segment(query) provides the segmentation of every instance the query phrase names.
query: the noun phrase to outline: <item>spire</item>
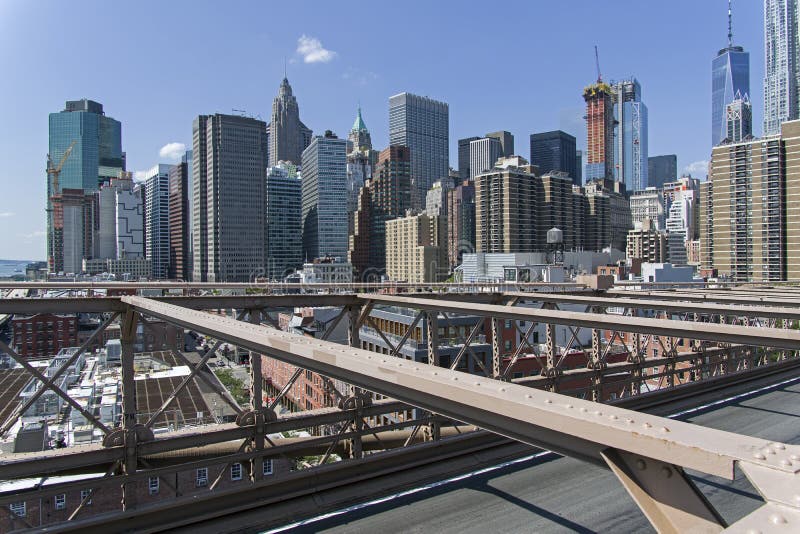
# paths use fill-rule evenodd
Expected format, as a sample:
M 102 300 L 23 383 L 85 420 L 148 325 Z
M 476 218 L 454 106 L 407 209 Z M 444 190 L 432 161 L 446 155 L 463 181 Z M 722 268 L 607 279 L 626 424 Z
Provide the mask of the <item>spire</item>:
M 728 46 L 730 49 L 733 45 L 732 38 L 733 37 L 732 30 L 732 13 L 731 0 L 728 0 Z
M 360 105 L 359 105 L 356 118 L 351 131 L 357 131 L 368 130 L 362 118 Z

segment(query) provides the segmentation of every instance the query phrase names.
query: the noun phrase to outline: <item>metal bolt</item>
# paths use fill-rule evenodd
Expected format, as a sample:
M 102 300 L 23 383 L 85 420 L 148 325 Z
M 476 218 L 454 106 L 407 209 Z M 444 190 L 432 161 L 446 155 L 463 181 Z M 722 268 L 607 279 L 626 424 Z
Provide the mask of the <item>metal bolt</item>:
M 609 419 L 612 420 L 617 420 L 618 418 L 617 416 L 612 414 L 612 415 L 609 416 Z
M 671 478 L 671 477 L 673 474 L 672 468 L 665 466 L 662 468 L 662 472 L 666 478 Z
M 598 410 L 599 411 L 595 411 L 595 415 L 600 416 L 602 416 L 602 412 Z
M 775 449 L 782 450 L 786 449 L 785 448 L 785 445 L 782 443 L 776 443 L 773 445 Z
M 667 433 L 671 431 L 666 427 L 661 427 L 660 431 L 663 433 Z
M 796 461 L 800 460 L 800 455 L 794 454 L 793 453 L 790 457 L 790 459 Z
M 639 459 L 636 461 L 636 465 L 639 470 L 645 470 L 647 466 L 645 461 L 641 459 Z
M 478 386 L 482 385 L 480 383 L 480 382 L 474 382 L 476 383 L 473 385 Z
M 761 460 L 765 460 L 766 458 L 767 457 L 763 454 L 759 453 L 754 453 L 753 456 L 756 459 Z
M 774 514 L 770 516 L 770 521 L 775 524 L 783 524 L 787 523 L 787 522 L 786 518 L 782 516 L 777 514 Z
M 452 379 L 453 381 L 457 381 L 458 379 L 458 377 L 457 376 L 453 376 Z
M 651 428 L 653 426 L 649 423 L 647 422 L 646 421 L 643 425 L 644 428 L 647 429 Z
M 526 393 L 525 398 L 530 399 L 532 398 L 532 395 L 528 394 L 527 395 Z
M 588 411 L 585 407 L 581 407 L 580 410 L 583 413 L 589 412 Z
M 544 403 L 545 402 L 547 404 L 551 404 L 552 402 L 553 401 L 549 399 L 545 399 Z
M 573 407 L 573 405 L 571 404 L 567 404 L 564 406 L 568 409 L 572 409 Z
M 792 462 L 788 460 L 785 459 L 780 461 L 781 465 L 788 467 L 792 466 Z

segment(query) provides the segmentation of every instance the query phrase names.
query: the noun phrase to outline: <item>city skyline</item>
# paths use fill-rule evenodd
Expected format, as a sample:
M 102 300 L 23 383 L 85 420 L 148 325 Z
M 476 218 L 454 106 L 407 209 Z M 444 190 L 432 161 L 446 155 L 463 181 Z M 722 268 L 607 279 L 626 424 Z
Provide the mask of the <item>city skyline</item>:
M 692 7 L 693 18 L 682 16 L 690 4 L 631 7 L 624 16 L 658 18 L 665 28 L 631 29 L 643 41 L 639 51 L 620 46 L 611 32 L 598 31 L 597 24 L 612 17 L 591 8 L 570 11 L 547 4 L 517 5 L 520 21 L 555 15 L 568 16 L 577 37 L 554 54 L 539 54 L 521 71 L 528 83 L 497 86 L 487 80 L 472 80 L 470 87 L 462 87 L 446 58 L 459 48 L 444 37 L 427 45 L 442 51 L 440 57 L 422 55 L 423 46 L 415 42 L 407 54 L 364 23 L 365 38 L 376 40 L 375 50 L 366 51 L 335 28 L 338 20 L 344 26 L 351 22 L 324 5 L 311 11 L 301 25 L 265 31 L 263 21 L 241 22 L 248 31 L 226 30 L 215 51 L 205 50 L 209 66 L 219 67 L 219 82 L 185 72 L 180 84 L 167 80 L 153 89 L 138 81 L 145 66 L 164 70 L 189 58 L 199 38 L 186 36 L 178 63 L 174 54 L 162 54 L 172 42 L 164 38 L 148 43 L 140 25 L 149 10 L 121 5 L 118 19 L 137 29 L 134 48 L 123 30 L 118 43 L 103 49 L 70 41 L 53 57 L 54 42 L 51 36 L 21 46 L 20 34 L 35 25 L 68 25 L 75 15 L 57 5 L 41 6 L 7 2 L 0 9 L 6 70 L 23 74 L 18 83 L 1 89 L 6 100 L 20 103 L 8 112 L 6 130 L 0 144 L 9 165 L 3 173 L 3 185 L 9 193 L 0 206 L 0 216 L 15 229 L 3 237 L 4 248 L 25 259 L 43 259 L 45 220 L 40 201 L 44 197 L 43 162 L 47 147 L 46 115 L 61 108 L 65 100 L 87 97 L 102 102 L 108 114 L 123 124 L 123 145 L 130 171 L 143 171 L 158 163 L 179 163 L 179 145 L 191 145 L 191 120 L 200 112 L 240 109 L 266 120 L 287 59 L 287 74 L 302 109 L 303 121 L 317 133 L 329 128 L 344 138 L 359 101 L 377 147 L 388 147 L 388 97 L 404 90 L 443 101 L 450 106 L 450 166 L 457 167 L 457 139 L 503 129 L 522 139 L 535 132 L 562 129 L 575 136 L 579 149 L 586 146 L 581 89 L 596 77 L 592 45 L 598 44 L 604 79 L 616 80 L 635 75 L 646 88 L 650 119 L 650 155 L 678 153 L 679 172 L 692 169 L 696 177 L 705 178 L 703 162 L 709 159 L 711 59 L 727 41 L 727 3 L 722 1 Z M 751 52 L 751 95 L 757 136 L 762 122 L 763 36 L 761 3 L 734 3 L 734 40 Z M 537 35 L 521 34 L 510 42 L 509 64 L 529 57 L 532 51 L 544 49 L 550 30 L 543 28 Z M 201 3 L 189 14 L 175 6 L 163 6 L 163 21 L 201 21 L 217 15 Z M 453 18 L 477 29 L 479 22 L 470 9 L 459 15 L 447 5 L 432 7 L 431 22 L 416 22 L 419 27 Z M 73 25 L 78 28 L 111 23 L 110 15 L 90 10 L 88 15 Z M 104 75 L 96 65 L 113 59 L 124 65 L 116 77 Z M 44 67 L 48 81 L 55 76 L 59 84 L 33 83 L 40 78 L 20 62 Z M 75 60 L 91 50 L 98 54 L 95 66 Z M 285 6 L 273 6 L 270 17 L 294 12 Z M 258 74 L 252 76 L 241 68 L 246 63 L 257 65 Z M 250 45 L 240 58 L 230 57 L 230 50 Z M 514 35 L 514 21 L 496 29 Z M 682 92 L 680 109 L 675 111 L 675 90 Z M 393 59 L 391 70 L 382 66 L 388 53 Z M 221 14 L 221 22 L 233 23 L 232 16 Z M 547 84 L 536 73 L 549 72 Z M 179 30 L 174 38 L 188 35 Z

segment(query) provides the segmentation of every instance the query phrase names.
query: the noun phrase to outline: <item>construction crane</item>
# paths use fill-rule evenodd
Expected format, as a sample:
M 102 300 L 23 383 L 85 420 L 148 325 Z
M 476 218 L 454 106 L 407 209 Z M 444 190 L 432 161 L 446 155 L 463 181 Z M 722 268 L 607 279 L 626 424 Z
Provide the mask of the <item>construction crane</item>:
M 598 49 L 597 45 L 594 45 L 595 57 L 596 63 L 597 79 L 597 83 L 601 83 L 602 81 L 601 71 L 600 69 L 599 58 Z
M 77 141 L 74 139 L 64 153 L 57 167 L 52 167 L 52 160 L 50 154 L 47 155 L 47 172 L 48 176 L 53 175 L 53 190 L 52 195 L 57 195 L 59 192 L 59 176 L 63 166 L 65 163 Z

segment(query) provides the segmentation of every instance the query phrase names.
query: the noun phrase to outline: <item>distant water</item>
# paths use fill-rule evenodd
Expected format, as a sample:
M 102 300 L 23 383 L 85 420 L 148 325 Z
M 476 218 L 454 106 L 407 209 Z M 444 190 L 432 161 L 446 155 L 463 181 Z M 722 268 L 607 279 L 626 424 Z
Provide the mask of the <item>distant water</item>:
M 16 274 L 16 275 L 25 274 L 25 268 L 27 264 L 32 262 L 26 260 L 0 260 L 0 278 L 6 277 L 10 277 Z M 22 272 L 14 272 L 18 270 Z

